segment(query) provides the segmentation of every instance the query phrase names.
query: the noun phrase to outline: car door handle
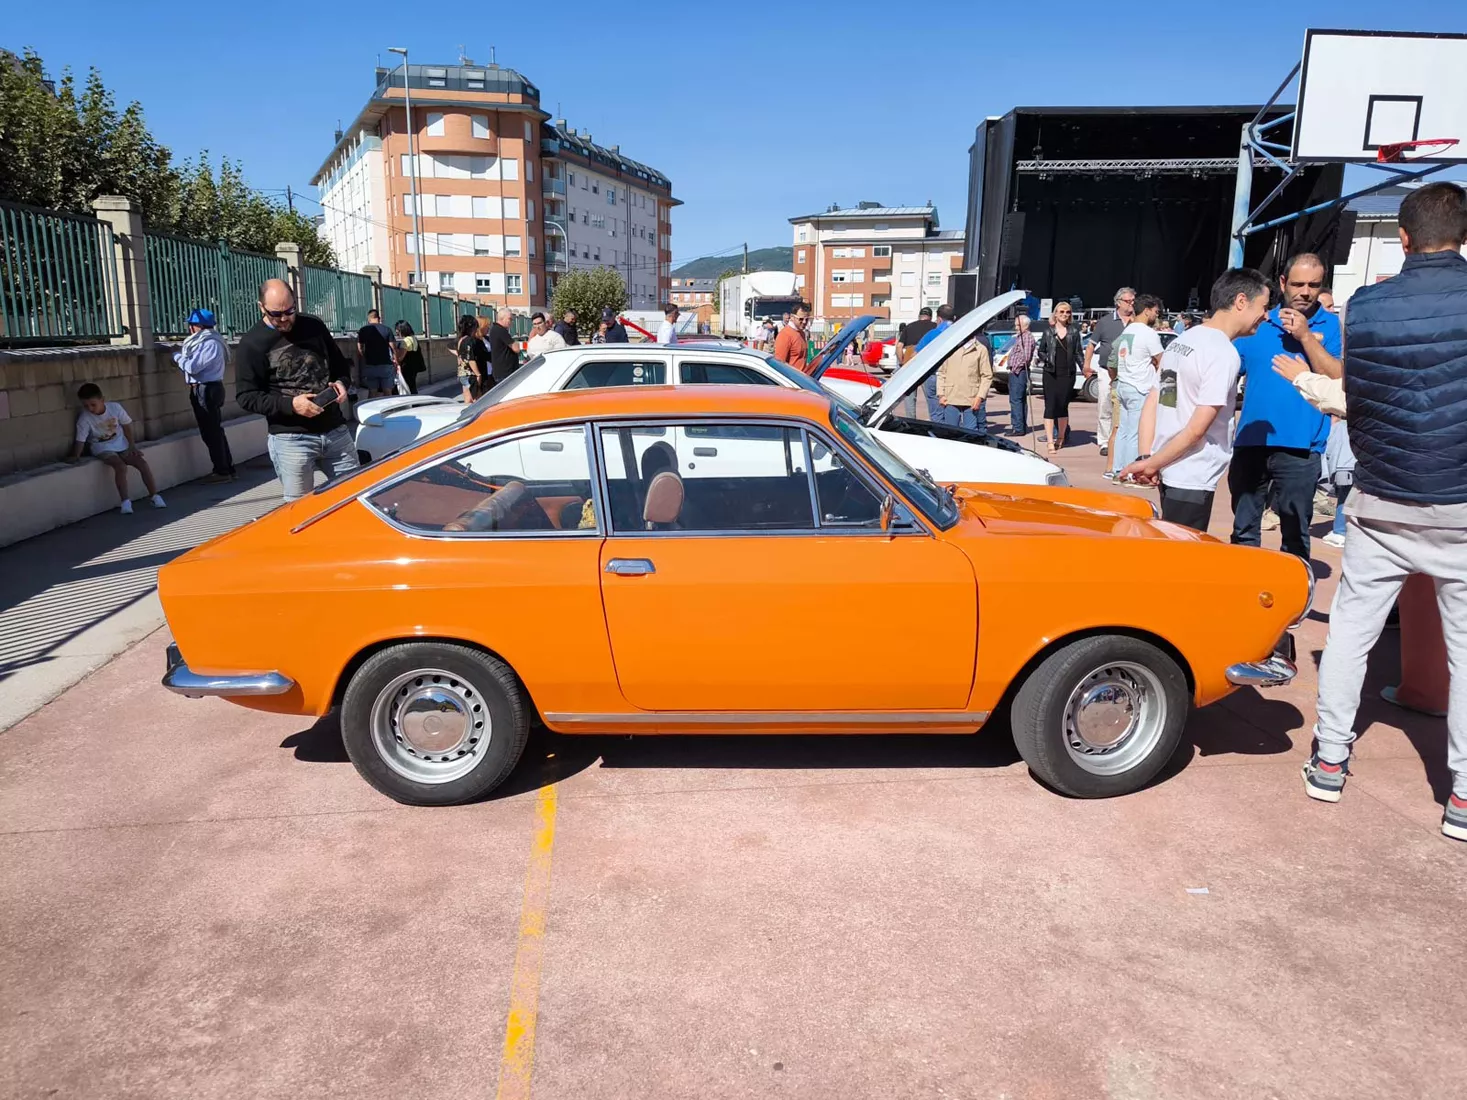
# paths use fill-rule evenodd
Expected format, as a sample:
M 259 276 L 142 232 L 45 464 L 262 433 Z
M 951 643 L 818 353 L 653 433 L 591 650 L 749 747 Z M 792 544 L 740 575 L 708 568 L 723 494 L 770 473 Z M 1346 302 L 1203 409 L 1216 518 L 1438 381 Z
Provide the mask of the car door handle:
M 560 452 L 564 450 L 564 446 L 563 442 L 555 441 L 541 441 L 539 445 L 540 449 L 544 451 Z
M 712 457 L 716 456 L 718 452 L 716 447 L 702 446 L 698 446 L 693 449 L 694 455 L 698 457 Z
M 656 570 L 653 562 L 647 559 L 635 559 L 613 558 L 608 561 L 604 571 L 609 574 L 625 576 L 637 576 L 655 574 Z

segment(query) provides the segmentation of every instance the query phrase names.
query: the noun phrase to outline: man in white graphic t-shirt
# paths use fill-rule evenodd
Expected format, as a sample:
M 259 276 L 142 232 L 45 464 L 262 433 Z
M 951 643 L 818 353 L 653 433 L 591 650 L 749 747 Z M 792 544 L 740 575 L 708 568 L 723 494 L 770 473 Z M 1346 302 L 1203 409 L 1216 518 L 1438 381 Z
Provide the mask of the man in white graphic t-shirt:
M 1207 530 L 1216 486 L 1227 467 L 1232 453 L 1232 420 L 1236 402 L 1240 358 L 1232 340 L 1254 333 L 1268 310 L 1268 283 L 1258 271 L 1240 268 L 1228 270 L 1215 281 L 1210 294 L 1211 316 L 1178 337 L 1161 356 L 1156 432 L 1157 446 L 1152 456 L 1131 463 L 1120 474 L 1143 484 L 1161 484 L 1162 519 L 1200 531 Z

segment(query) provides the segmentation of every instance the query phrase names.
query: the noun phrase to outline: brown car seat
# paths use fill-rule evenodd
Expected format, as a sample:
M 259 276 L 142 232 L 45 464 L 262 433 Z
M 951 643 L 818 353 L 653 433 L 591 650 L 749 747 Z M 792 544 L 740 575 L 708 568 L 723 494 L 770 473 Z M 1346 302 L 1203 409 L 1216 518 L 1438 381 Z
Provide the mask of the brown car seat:
M 647 530 L 674 529 L 681 514 L 684 501 L 684 486 L 681 478 L 672 470 L 665 470 L 654 475 L 648 487 L 643 512 L 643 517 Z

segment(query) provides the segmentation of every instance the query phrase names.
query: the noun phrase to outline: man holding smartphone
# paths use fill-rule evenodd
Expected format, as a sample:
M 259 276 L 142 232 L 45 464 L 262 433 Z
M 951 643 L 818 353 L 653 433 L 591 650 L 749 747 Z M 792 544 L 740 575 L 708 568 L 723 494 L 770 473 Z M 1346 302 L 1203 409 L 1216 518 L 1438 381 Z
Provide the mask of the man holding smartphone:
M 298 313 L 293 292 L 285 281 L 271 278 L 260 287 L 261 320 L 242 337 L 236 353 L 236 400 L 243 410 L 264 416 L 268 426 L 268 450 L 287 503 L 311 492 L 317 468 L 330 480 L 359 467 L 354 440 L 341 410 L 352 366 L 323 322 L 316 317 Z

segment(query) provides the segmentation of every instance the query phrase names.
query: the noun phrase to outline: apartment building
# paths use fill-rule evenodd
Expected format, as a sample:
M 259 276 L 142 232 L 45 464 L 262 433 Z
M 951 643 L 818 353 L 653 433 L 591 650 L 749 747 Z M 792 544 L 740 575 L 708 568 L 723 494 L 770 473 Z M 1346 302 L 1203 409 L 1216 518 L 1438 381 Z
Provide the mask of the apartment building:
M 671 209 L 680 202 L 672 197 L 670 180 L 654 169 L 623 155 L 618 145 L 596 145 L 592 135 L 567 126 L 563 118 L 543 128 L 542 149 L 544 160 L 544 223 L 550 248 L 547 272 L 552 284 L 564 271 L 601 267 L 617 269 L 626 282 L 629 310 L 651 310 L 668 300 L 671 263 Z
M 832 207 L 824 212 L 792 217 L 796 286 L 810 303 L 816 320 L 838 321 L 869 313 L 895 324 L 915 320 L 923 306 L 934 308 L 948 300 L 948 281 L 951 273 L 961 269 L 964 239 L 963 231 L 940 231 L 935 206 L 889 207 L 864 202 L 853 208 Z
M 349 126 L 337 133 L 332 150 L 314 176 L 323 213 L 322 235 L 333 247 L 343 268 L 381 267 L 383 282 L 406 287 L 419 273 L 430 292 L 452 292 L 525 310 L 548 303 L 559 274 L 576 267 L 615 267 L 626 277 L 633 303 L 655 304 L 665 295 L 671 256 L 671 184 L 663 175 L 555 122 L 540 108 L 540 90 L 514 69 L 465 63 L 451 66 L 413 65 L 377 69 L 374 93 Z M 570 200 L 582 182 L 600 205 Z M 408 150 L 408 106 L 404 83 L 410 88 L 414 157 Z M 412 223 L 415 208 L 420 222 L 416 237 Z
M 673 277 L 670 282 L 669 301 L 685 310 L 713 304 L 717 288 L 717 280 L 712 278 L 680 277 Z

